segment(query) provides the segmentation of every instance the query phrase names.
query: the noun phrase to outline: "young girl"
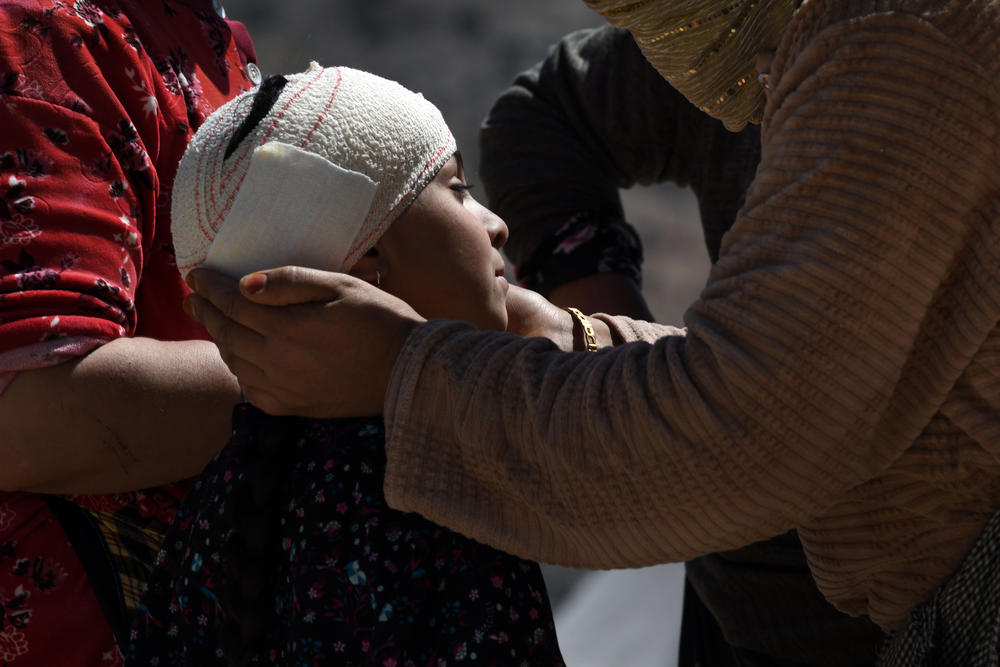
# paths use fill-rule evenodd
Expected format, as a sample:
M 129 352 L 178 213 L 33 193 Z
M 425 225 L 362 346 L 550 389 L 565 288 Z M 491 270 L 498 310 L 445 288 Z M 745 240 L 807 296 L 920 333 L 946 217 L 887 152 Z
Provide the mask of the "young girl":
M 235 410 L 232 440 L 195 482 L 164 543 L 127 648 L 133 665 L 277 664 L 282 665 L 448 665 L 460 662 L 514 665 L 561 665 L 549 604 L 538 567 L 448 531 L 415 515 L 389 510 L 383 497 L 384 431 L 379 418 L 320 420 L 269 416 L 244 403 Z M 504 329 L 507 285 L 499 252 L 507 234 L 505 223 L 470 197 L 453 137 L 434 105 L 397 84 L 357 70 L 312 66 L 302 74 L 274 78 L 216 111 L 196 134 L 179 167 L 173 200 L 175 253 L 182 273 L 200 264 L 236 275 L 276 265 L 293 264 L 352 273 L 406 300 L 423 316 L 462 318 L 482 328 Z

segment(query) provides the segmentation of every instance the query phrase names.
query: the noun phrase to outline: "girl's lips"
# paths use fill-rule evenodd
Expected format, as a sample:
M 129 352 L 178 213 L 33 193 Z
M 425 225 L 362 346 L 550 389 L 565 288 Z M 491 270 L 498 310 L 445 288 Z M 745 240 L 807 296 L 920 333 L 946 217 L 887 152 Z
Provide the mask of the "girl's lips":
M 501 288 L 505 296 L 509 289 L 509 283 L 505 277 L 505 264 L 501 259 L 495 270 L 495 279 L 501 284 Z

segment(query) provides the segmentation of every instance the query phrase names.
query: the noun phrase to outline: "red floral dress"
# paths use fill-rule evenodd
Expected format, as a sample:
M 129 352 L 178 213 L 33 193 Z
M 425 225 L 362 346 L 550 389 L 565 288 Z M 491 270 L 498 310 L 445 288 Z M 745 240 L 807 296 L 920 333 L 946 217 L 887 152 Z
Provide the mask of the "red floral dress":
M 193 131 L 216 106 L 252 86 L 253 51 L 242 25 L 224 20 L 208 0 L 10 0 L 0 6 L 0 390 L 20 371 L 50 365 L 82 354 L 117 337 L 141 335 L 170 340 L 204 338 L 206 334 L 179 309 L 186 290 L 175 267 L 169 231 L 170 188 L 178 160 Z M 76 553 L 42 496 L 23 493 L 0 493 L 0 665 L 114 665 L 122 660 Z M 139 536 L 147 526 L 169 523 L 184 492 L 184 484 L 139 493 L 72 499 L 108 526 L 125 517 Z

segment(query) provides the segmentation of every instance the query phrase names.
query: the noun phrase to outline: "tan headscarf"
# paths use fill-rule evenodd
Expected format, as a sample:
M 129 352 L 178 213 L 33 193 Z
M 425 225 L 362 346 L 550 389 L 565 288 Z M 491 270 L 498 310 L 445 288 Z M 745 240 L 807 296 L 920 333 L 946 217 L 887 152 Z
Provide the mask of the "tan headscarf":
M 748 122 L 759 122 L 763 114 L 764 92 L 755 64 L 757 54 L 775 49 L 800 0 L 584 0 L 587 5 L 602 15 L 612 24 L 630 31 L 644 54 L 661 75 L 693 103 L 707 113 L 722 120 L 730 130 L 741 130 Z

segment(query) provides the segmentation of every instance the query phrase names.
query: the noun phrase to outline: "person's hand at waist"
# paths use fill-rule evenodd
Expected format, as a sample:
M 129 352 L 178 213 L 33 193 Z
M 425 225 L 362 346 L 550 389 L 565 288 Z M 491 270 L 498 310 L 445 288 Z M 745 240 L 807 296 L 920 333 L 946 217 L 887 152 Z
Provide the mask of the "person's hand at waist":
M 245 275 L 239 282 L 213 271 L 198 268 L 189 274 L 189 284 L 196 291 L 185 300 L 185 310 L 209 330 L 230 370 L 237 376 L 244 395 L 252 404 L 271 414 L 323 418 L 382 414 L 384 398 L 393 366 L 408 335 L 423 319 L 405 302 L 353 276 L 298 267 L 284 267 Z

